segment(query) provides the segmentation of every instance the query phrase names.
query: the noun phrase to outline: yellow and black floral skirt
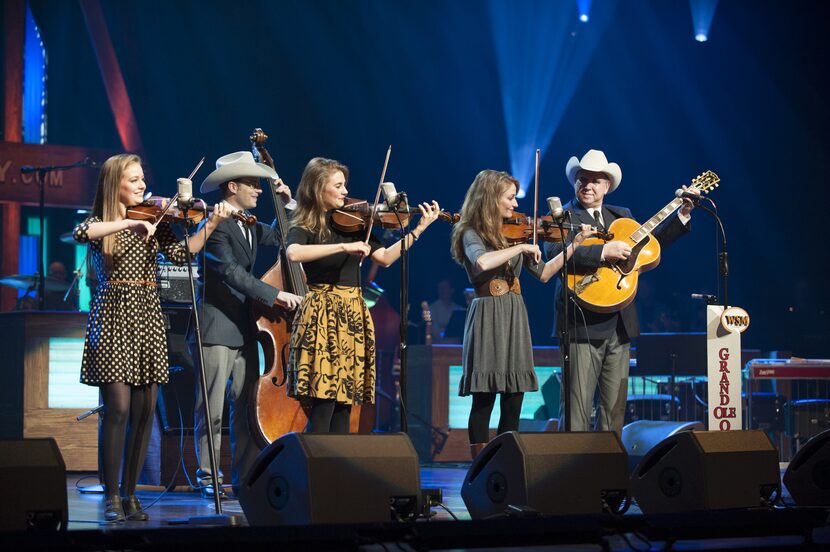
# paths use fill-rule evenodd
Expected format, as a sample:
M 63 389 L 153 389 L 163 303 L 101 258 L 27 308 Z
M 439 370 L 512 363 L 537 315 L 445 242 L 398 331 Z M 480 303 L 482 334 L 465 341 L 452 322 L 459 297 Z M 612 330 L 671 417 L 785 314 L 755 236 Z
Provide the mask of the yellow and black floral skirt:
M 375 382 L 375 342 L 373 321 L 362 296 L 360 288 L 327 284 L 308 285 L 310 292 L 303 300 L 295 316 L 290 345 L 288 368 L 288 395 L 301 400 L 312 398 L 331 399 L 343 404 L 370 404 L 374 402 Z

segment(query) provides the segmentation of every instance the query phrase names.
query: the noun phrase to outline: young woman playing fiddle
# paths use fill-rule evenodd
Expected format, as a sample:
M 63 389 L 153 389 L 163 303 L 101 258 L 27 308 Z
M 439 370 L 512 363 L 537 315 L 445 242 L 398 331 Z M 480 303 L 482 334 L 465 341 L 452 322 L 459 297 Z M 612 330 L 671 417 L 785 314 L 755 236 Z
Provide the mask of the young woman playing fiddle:
M 478 174 L 466 194 L 461 211 L 461 220 L 453 228 L 451 239 L 451 255 L 464 268 L 477 294 L 469 308 L 465 324 L 462 355 L 463 373 L 459 388 L 459 396 L 473 396 L 468 428 L 472 458 L 476 456 L 489 440 L 489 422 L 497 394 L 501 395 L 500 402 L 501 414 L 498 427 L 498 433 L 517 430 L 524 393 L 539 389 L 534 369 L 531 338 L 526 307 L 521 295 L 519 276 L 525 262 L 529 273 L 545 283 L 563 266 L 562 253 L 542 264 L 540 247 L 527 243 L 509 245 L 502 233 L 502 220 L 511 217 L 517 205 L 516 197 L 520 183 L 508 173 L 485 169 Z M 587 236 L 595 232 L 588 226 L 583 224 L 581 231 L 575 235 L 568 251 L 569 258 Z
M 297 206 L 293 214 L 286 252 L 291 261 L 303 263 L 309 290 L 294 318 L 288 366 L 288 394 L 303 402 L 308 418 L 307 431 L 317 433 L 348 433 L 351 404 L 373 404 L 375 389 L 375 340 L 372 320 L 361 293 L 360 262 L 363 257 L 369 257 L 382 266 L 388 267 L 400 257 L 400 241 L 386 248 L 373 236 L 365 243 L 366 231 L 344 231 L 332 223 L 332 211 L 344 207 L 347 194 L 348 168 L 339 162 L 317 157 L 308 162 L 296 192 Z M 440 213 L 439 205 L 434 202 L 419 204 L 421 216 L 416 227 L 406 236 L 407 246 L 411 247 Z
M 136 483 L 145 458 L 152 426 L 152 419 L 159 385 L 168 382 L 167 346 L 165 327 L 156 286 L 157 254 L 161 252 L 177 265 L 186 263 L 185 245 L 175 237 L 167 222 L 162 222 L 155 226 L 145 220 L 134 220 L 127 217 L 127 209 L 142 202 L 146 186 L 140 158 L 132 154 L 121 154 L 109 158 L 101 167 L 92 215 L 74 229 L 75 241 L 89 244 L 92 259 L 99 281 L 91 302 L 80 377 L 82 383 L 99 387 L 103 401 L 103 426 L 99 445 L 105 497 L 105 517 L 106 521 L 143 520 L 149 519 L 135 495 Z M 206 230 L 198 233 L 190 240 L 190 253 L 198 252 L 216 225 L 231 214 L 224 202 L 216 206 L 205 226 Z M 119 496 L 119 468 L 122 464 L 121 487 Z

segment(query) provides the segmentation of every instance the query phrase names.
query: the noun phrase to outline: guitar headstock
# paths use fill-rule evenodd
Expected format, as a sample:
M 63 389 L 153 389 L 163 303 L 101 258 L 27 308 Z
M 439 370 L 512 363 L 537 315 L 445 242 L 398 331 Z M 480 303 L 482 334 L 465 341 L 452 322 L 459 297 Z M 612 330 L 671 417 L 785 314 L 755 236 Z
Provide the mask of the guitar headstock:
M 696 189 L 703 193 L 707 193 L 719 186 L 720 179 L 718 175 L 711 170 L 707 170 L 692 180 L 691 187 Z

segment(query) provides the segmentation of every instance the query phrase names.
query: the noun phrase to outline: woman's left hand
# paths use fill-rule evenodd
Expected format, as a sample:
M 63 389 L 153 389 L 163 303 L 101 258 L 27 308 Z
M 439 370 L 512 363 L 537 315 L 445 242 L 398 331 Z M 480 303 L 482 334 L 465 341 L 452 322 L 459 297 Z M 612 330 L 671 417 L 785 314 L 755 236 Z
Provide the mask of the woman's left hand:
M 573 242 L 575 247 L 580 245 L 586 238 L 597 234 L 597 229 L 587 224 L 581 224 L 581 228 L 579 232 L 574 236 Z
M 208 220 L 214 227 L 223 221 L 231 217 L 232 215 L 232 208 L 229 204 L 223 201 L 214 206 L 214 208 Z
M 428 226 L 438 218 L 440 211 L 440 206 L 434 199 L 431 204 L 425 202 L 418 205 L 418 207 L 422 215 L 416 228 L 420 230 L 419 236 L 426 228 Z

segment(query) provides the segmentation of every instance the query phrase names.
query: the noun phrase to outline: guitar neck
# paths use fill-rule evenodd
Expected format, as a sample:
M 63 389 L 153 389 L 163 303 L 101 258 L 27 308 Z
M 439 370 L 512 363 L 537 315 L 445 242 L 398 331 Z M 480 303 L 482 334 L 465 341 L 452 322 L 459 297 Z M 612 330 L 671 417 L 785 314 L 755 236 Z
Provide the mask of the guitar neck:
M 636 243 L 638 243 L 647 237 L 662 222 L 671 215 L 682 205 L 683 201 L 681 198 L 675 198 L 656 214 L 638 228 L 629 238 Z

